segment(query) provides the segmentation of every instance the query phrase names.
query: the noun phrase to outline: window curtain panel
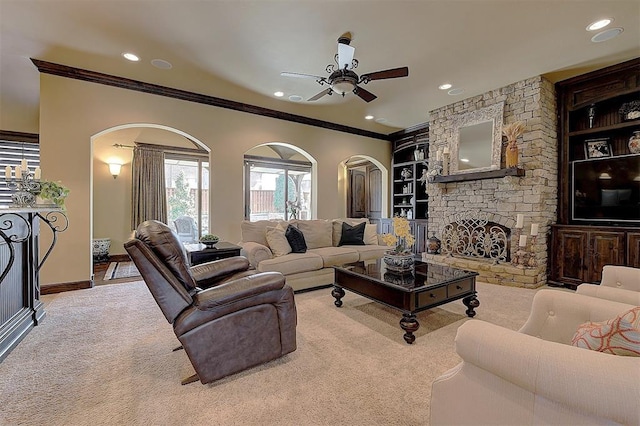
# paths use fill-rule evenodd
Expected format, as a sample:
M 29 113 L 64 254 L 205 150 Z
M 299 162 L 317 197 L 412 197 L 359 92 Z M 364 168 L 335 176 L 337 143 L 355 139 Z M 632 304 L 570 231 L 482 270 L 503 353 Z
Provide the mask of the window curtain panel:
M 167 216 L 166 195 L 164 165 L 164 154 L 162 150 L 136 146 L 133 151 L 132 172 L 132 203 L 131 222 L 132 230 L 136 229 L 138 225 L 146 220 L 157 220 L 163 223 L 167 224 Z

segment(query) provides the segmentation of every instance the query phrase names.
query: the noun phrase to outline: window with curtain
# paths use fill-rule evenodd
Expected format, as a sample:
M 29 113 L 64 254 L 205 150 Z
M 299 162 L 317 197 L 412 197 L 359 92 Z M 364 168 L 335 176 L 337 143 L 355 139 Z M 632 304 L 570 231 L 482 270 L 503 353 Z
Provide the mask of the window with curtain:
M 152 148 L 141 146 L 136 146 L 133 151 L 132 172 L 132 206 L 131 223 L 132 229 L 136 229 L 139 224 L 147 220 L 157 220 L 167 224 L 166 196 L 164 172 L 164 154 L 162 149 Z
M 179 154 L 166 152 L 164 164 L 165 172 L 165 181 L 167 204 L 167 213 L 169 226 L 177 232 L 182 242 L 188 243 L 197 242 L 200 236 L 209 232 L 209 167 L 208 156 L 196 154 Z
M 311 172 L 312 166 L 310 162 L 253 156 L 245 156 L 245 219 L 253 221 L 269 219 L 311 219 Z

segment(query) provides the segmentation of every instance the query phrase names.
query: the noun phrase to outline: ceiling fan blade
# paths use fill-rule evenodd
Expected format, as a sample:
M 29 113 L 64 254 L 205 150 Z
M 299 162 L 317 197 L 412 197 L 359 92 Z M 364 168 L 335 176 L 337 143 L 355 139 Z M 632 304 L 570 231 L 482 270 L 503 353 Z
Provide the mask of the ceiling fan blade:
M 366 90 L 356 85 L 356 90 L 355 88 L 354 93 L 362 99 L 367 102 L 371 102 L 377 98 L 377 96 Z
M 330 94 L 331 90 L 331 88 L 327 88 L 314 96 L 308 99 L 308 101 L 315 101 L 328 94 Z
M 340 69 L 351 68 L 353 60 L 355 48 L 349 45 L 341 43 L 338 43 L 338 64 Z
M 407 67 L 400 67 L 402 68 L 397 68 L 365 74 L 362 75 L 361 78 L 362 81 L 367 81 L 385 79 L 404 77 L 408 76 L 409 72 Z
M 312 78 L 318 80 L 323 80 L 326 78 L 319 76 L 301 73 L 285 72 L 281 72 L 281 76 L 289 77 L 302 78 Z

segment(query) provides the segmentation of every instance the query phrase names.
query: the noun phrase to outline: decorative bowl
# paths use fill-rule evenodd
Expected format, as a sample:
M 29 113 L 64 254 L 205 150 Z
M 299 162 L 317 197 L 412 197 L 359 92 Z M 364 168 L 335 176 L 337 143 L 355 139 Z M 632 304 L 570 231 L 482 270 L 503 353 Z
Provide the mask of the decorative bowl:
M 407 274 L 413 272 L 414 260 L 414 254 L 395 254 L 387 253 L 382 257 L 388 271 L 398 274 Z
M 215 244 L 219 242 L 219 237 L 214 235 L 208 234 L 200 238 L 199 242 L 203 244 L 208 248 L 212 248 Z

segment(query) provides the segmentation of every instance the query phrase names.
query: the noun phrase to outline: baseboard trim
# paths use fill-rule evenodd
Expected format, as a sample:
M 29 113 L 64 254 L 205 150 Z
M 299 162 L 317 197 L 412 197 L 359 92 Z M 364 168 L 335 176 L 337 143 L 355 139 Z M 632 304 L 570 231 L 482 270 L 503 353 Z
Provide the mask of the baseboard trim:
M 92 288 L 94 284 L 92 280 L 82 281 L 66 283 L 59 283 L 41 286 L 40 293 L 42 295 L 52 294 L 64 292 L 69 291 Z

